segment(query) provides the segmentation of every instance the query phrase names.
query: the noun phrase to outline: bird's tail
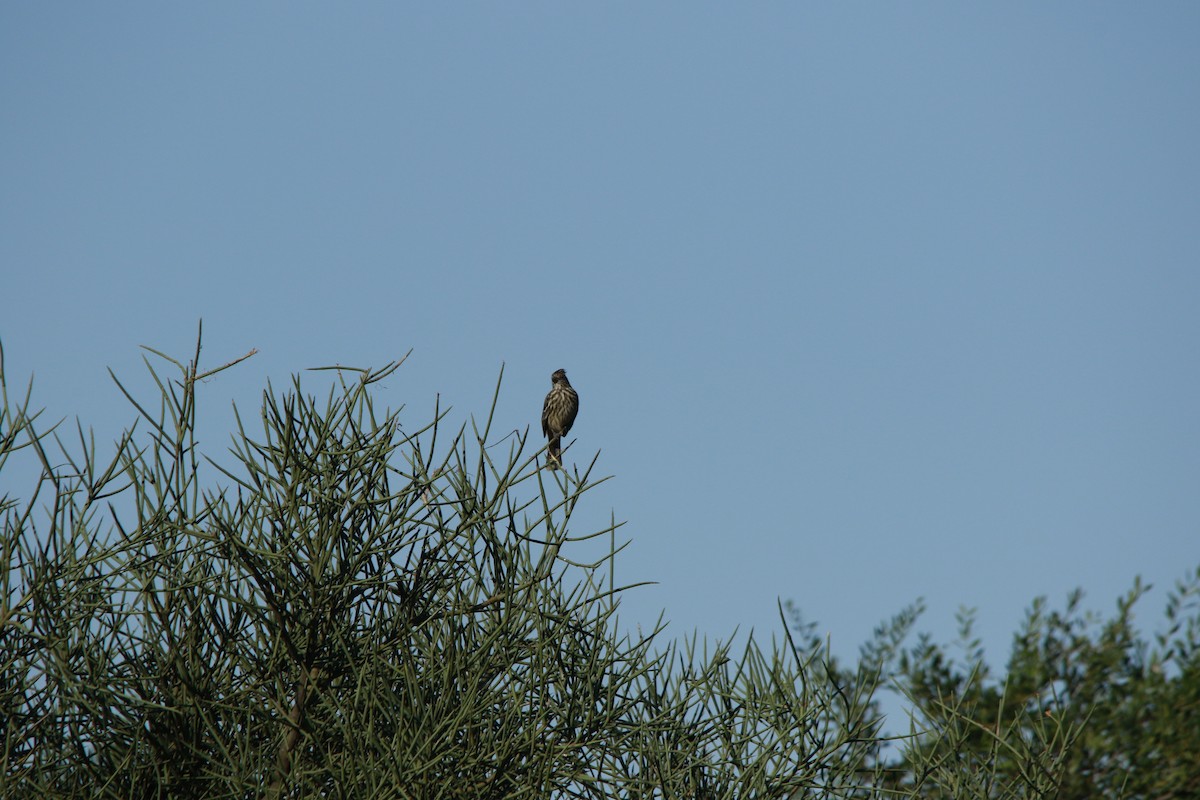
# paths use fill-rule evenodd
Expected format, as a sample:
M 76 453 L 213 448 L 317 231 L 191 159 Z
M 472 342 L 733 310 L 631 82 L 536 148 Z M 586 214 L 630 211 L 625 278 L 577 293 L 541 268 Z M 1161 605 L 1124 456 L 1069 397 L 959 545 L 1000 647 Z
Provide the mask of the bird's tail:
M 551 470 L 561 468 L 561 441 L 560 437 L 552 437 L 549 441 L 547 452 L 547 465 Z

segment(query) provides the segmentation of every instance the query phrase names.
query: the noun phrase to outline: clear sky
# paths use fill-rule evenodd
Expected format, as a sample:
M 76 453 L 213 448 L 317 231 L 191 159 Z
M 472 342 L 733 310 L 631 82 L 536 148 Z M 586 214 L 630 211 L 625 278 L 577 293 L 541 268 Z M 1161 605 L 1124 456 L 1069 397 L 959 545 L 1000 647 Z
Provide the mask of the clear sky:
M 948 641 L 958 605 L 977 606 L 991 661 L 1002 662 L 1025 606 L 1041 593 L 1058 605 L 1076 585 L 1105 613 L 1139 574 L 1156 586 L 1139 619 L 1157 624 L 1167 588 L 1200 562 L 1200 11 L 1197 3 L 6 3 L 0 5 L 0 330 L 11 380 L 35 375 L 36 395 L 53 416 L 79 416 L 106 441 L 133 418 L 105 367 L 141 385 L 140 343 L 186 357 L 202 317 L 209 366 L 259 348 L 259 356 L 205 385 L 207 445 L 218 456 L 228 438 L 231 400 L 253 411 L 265 381 L 330 362 L 376 366 L 414 349 L 408 364 L 380 388 L 381 399 L 423 422 L 439 392 L 458 422 L 485 411 L 501 364 L 507 364 L 497 428 L 535 427 L 552 370 L 565 366 L 583 399 L 571 453 L 613 476 L 583 510 L 584 520 L 627 519 L 619 581 L 658 580 L 624 599 L 622 621 L 652 626 L 661 609 L 677 634 L 777 629 L 776 598 L 793 599 L 849 654 L 877 623 L 921 595 L 931 607 L 921 627 Z

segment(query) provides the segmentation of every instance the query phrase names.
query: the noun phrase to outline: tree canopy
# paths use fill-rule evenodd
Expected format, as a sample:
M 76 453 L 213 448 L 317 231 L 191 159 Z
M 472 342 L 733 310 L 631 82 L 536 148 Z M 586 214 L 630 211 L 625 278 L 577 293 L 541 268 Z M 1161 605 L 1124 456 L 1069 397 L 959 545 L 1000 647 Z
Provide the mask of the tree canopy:
M 595 461 L 569 472 L 544 470 L 527 431 L 495 435 L 492 414 L 450 430 L 443 410 L 413 425 L 401 410 L 377 409 L 372 391 L 400 365 L 319 372 L 320 400 L 298 376 L 284 392 L 268 387 L 255 414 L 239 417 L 228 451 L 201 450 L 196 428 L 202 381 L 225 368 L 200 369 L 200 343 L 187 362 L 150 350 L 147 360 L 159 396 L 143 399 L 126 390 L 137 420 L 106 453 L 83 428 L 44 424 L 28 392 L 12 396 L 0 353 L 0 474 L 4 567 L 0 574 L 0 716 L 5 797 L 336 797 L 417 798 L 1186 797 L 1200 793 L 1197 580 L 1180 583 L 1167 605 L 1168 628 L 1147 645 L 1132 624 L 1131 608 L 1145 589 L 1138 583 L 1110 621 L 1085 614 L 1075 593 L 1062 613 L 1035 602 L 1003 675 L 993 678 L 975 641 L 961 664 L 923 635 L 909 645 L 921 608 L 916 604 L 880 627 L 854 666 L 839 666 L 795 609 L 781 608 L 781 626 L 769 646 L 750 635 L 738 645 L 669 637 L 661 624 L 632 635 L 615 622 L 622 592 L 613 570 L 621 550 L 616 519 L 597 530 L 578 530 L 575 511 L 599 482 Z M 887 685 L 906 693 L 914 713 L 911 731 L 885 737 L 878 692 Z M 22 493 L 16 459 L 32 460 L 35 476 Z M 963 639 L 971 643 L 971 613 L 962 613 Z

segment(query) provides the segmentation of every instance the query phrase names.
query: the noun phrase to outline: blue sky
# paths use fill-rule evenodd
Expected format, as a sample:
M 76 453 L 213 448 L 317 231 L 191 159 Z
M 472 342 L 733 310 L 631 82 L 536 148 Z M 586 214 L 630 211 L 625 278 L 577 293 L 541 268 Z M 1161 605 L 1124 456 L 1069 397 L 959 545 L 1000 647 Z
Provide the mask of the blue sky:
M 378 365 L 414 349 L 408 364 L 380 390 L 416 422 L 428 417 L 438 392 L 460 421 L 486 409 L 501 363 L 507 365 L 497 427 L 535 426 L 552 369 L 565 366 L 583 399 L 573 454 L 600 453 L 599 472 L 616 476 L 597 490 L 581 521 L 627 520 L 619 580 L 659 582 L 625 597 L 622 620 L 650 626 L 662 610 L 677 634 L 777 629 L 776 598 L 794 599 L 848 655 L 877 623 L 921 595 L 931 608 L 920 627 L 950 640 L 958 605 L 977 606 L 991 660 L 1001 663 L 1026 605 L 1041 593 L 1057 604 L 1077 585 L 1105 612 L 1138 574 L 1157 585 L 1140 618 L 1155 625 L 1168 586 L 1200 563 L 1200 48 L 1200 8 L 1193 3 L 603 4 L 11 3 L 0 6 L 0 253 L 5 299 L 0 329 L 11 381 L 35 374 L 36 395 L 53 416 L 80 416 L 105 441 L 132 419 L 105 368 L 139 383 L 142 343 L 186 357 L 202 317 L 210 366 L 258 347 L 260 355 L 205 386 L 211 451 L 225 447 L 231 401 L 253 410 L 265 381 L 323 364 Z

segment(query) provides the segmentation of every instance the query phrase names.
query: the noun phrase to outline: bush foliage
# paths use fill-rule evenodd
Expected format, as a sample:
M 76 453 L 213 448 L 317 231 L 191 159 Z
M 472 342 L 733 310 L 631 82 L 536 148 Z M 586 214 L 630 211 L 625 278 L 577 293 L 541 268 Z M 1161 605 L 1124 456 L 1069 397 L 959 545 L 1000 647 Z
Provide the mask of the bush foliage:
M 338 371 L 320 400 L 296 378 L 285 392 L 267 388 L 258 414 L 239 419 L 227 452 L 200 451 L 196 431 L 200 383 L 226 368 L 199 371 L 200 345 L 187 363 L 152 351 L 147 363 L 159 396 L 129 399 L 138 419 L 106 456 L 84 430 L 44 424 L 27 393 L 11 398 L 0 352 L 0 493 L 4 562 L 0 579 L 0 719 L 5 797 L 733 798 L 1194 796 L 1197 791 L 1197 625 L 1194 584 L 1181 585 L 1168 610 L 1174 625 L 1151 649 L 1138 640 L 1128 615 L 1140 587 L 1094 632 L 1073 601 L 1062 615 L 1036 605 L 1018 639 L 1005 681 L 991 680 L 979 652 L 959 666 L 925 638 L 905 647 L 920 610 L 914 606 L 881 627 L 855 667 L 841 668 L 795 612 L 769 647 L 751 637 L 740 646 L 668 639 L 660 624 L 644 635 L 625 632 L 615 619 L 623 587 L 614 582 L 618 524 L 579 532 L 572 514 L 596 484 L 595 461 L 570 473 L 539 470 L 540 452 L 523 433 L 495 437 L 492 417 L 448 431 L 442 411 L 417 426 L 374 404 L 373 387 L 400 366 Z M 878 688 L 901 686 L 915 709 L 911 732 L 885 737 Z M 33 458 L 36 476 L 21 493 L 17 457 Z

